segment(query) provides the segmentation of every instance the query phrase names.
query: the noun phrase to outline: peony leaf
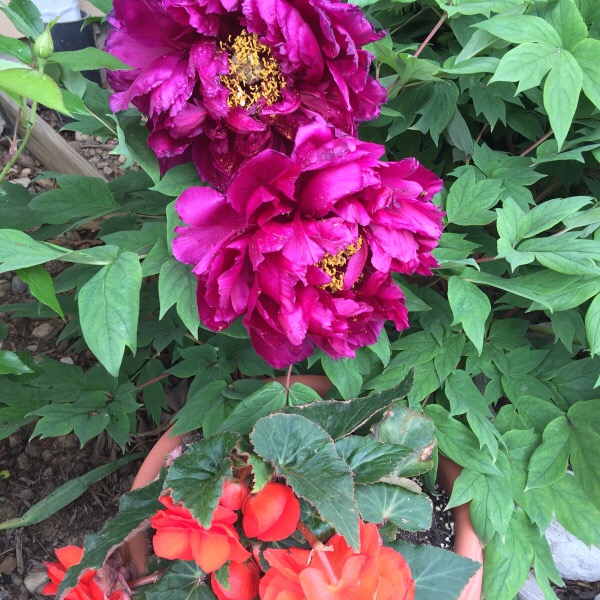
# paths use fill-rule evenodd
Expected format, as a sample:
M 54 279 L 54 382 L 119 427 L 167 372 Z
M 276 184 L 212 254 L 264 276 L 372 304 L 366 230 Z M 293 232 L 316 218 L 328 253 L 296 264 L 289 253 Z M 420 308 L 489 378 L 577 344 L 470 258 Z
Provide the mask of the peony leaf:
M 333 441 L 326 431 L 313 422 L 301 416 L 292 414 L 277 414 L 259 419 L 250 437 L 257 453 L 264 459 L 273 464 L 278 475 L 283 476 L 294 490 L 296 494 L 315 506 L 322 518 L 332 524 L 353 548 L 359 549 L 358 510 L 354 496 L 354 486 L 351 472 L 347 464 L 337 453 Z

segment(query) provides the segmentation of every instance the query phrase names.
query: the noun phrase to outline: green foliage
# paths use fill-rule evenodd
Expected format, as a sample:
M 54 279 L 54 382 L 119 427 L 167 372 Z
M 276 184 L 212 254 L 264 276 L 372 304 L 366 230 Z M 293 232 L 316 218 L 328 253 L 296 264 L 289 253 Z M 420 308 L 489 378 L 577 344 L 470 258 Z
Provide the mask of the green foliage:
M 26 43 L 0 37 L 0 50 L 19 61 L 0 63 L 0 89 L 29 97 L 74 117 L 65 129 L 119 140 L 116 152 L 127 156 L 122 175 L 110 183 L 77 176 L 56 176 L 57 188 L 34 196 L 16 184 L 0 183 L 0 270 L 17 271 L 29 284 L 33 300 L 0 309 L 20 318 L 63 316 L 67 324 L 61 336 L 79 349 L 90 348 L 105 369 L 82 370 L 3 349 L 0 353 L 0 438 L 35 421 L 34 435 L 49 436 L 75 431 L 83 444 L 104 429 L 123 447 L 134 432 L 134 414 L 142 405 L 156 424 L 169 410 L 162 385 L 190 378 L 186 402 L 173 419 L 177 435 L 201 428 L 205 438 L 172 466 L 168 485 L 208 524 L 224 476 L 230 471 L 232 446 L 253 465 L 257 490 L 275 473 L 285 478 L 312 508 L 356 546 L 358 516 L 411 528 L 426 526 L 429 506 L 403 478 L 429 472 L 437 449 L 463 467 L 450 501 L 454 505 L 470 501 L 473 524 L 486 546 L 485 595 L 490 600 L 512 600 L 533 565 L 543 591 L 557 578 L 542 536 L 552 516 L 588 544 L 600 544 L 600 420 L 596 390 L 600 380 L 600 182 L 600 13 L 593 2 L 508 0 L 447 2 L 361 0 L 360 7 L 389 35 L 370 46 L 380 80 L 388 89 L 388 102 L 378 119 L 361 127 L 361 138 L 384 144 L 389 161 L 413 156 L 444 179 L 444 190 L 434 199 L 446 213 L 444 234 L 435 255 L 439 263 L 433 278 L 397 276 L 410 313 L 410 328 L 399 334 L 387 325 L 376 344 L 357 352 L 356 358 L 335 361 L 319 352 L 296 370 L 327 374 L 335 386 L 325 400 L 308 388 L 243 378 L 273 377 L 276 373 L 256 355 L 240 322 L 215 336 L 197 318 L 194 273 L 172 257 L 171 244 L 177 222 L 173 201 L 185 188 L 201 184 L 191 163 L 181 165 L 160 176 L 156 160 L 147 147 L 147 131 L 135 109 L 114 115 L 108 105 L 108 92 L 82 78 L 81 69 L 124 66 L 100 51 L 52 54 L 45 74 L 34 61 L 30 47 L 44 29 L 38 10 L 28 0 L 12 0 L 0 8 L 28 39 Z M 417 581 L 417 600 L 456 596 L 475 566 L 441 552 L 391 543 L 405 553 Z M 209 597 L 193 567 L 174 564 L 162 581 L 148 589 L 145 597 Z M 56 245 L 57 238 L 93 218 L 100 229 L 91 248 L 74 250 Z M 68 266 L 52 280 L 44 264 L 56 260 Z M 439 23 L 440 27 L 422 48 L 423 40 Z M 107 13 L 111 2 L 93 2 Z M 254 446 L 237 439 L 249 434 Z

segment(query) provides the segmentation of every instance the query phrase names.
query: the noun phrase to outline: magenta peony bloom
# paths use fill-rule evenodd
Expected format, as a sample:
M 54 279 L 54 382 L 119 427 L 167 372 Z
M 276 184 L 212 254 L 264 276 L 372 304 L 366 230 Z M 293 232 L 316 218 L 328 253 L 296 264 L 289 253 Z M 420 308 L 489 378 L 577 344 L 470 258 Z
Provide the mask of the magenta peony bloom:
M 429 274 L 436 263 L 431 254 L 441 235 L 442 213 L 430 200 L 441 189 L 442 181 L 412 158 L 393 163 L 380 162 L 384 147 L 345 136 L 337 137 L 321 120 L 299 130 L 291 158 L 274 150 L 264 150 L 242 167 L 225 195 L 210 188 L 190 188 L 181 195 L 175 207 L 188 227 L 179 227 L 173 246 L 175 256 L 182 262 L 193 264 L 198 280 L 197 298 L 200 317 L 209 328 L 219 332 L 242 315 L 256 352 L 278 369 L 310 356 L 315 345 L 335 358 L 354 356 L 355 349 L 375 343 L 385 320 L 391 319 L 399 330 L 407 327 L 408 321 L 402 292 L 393 281 L 389 272 Z
M 149 115 L 150 145 L 159 158 L 163 169 L 192 158 L 203 178 L 219 189 L 225 189 L 241 165 L 264 149 L 289 150 L 297 129 L 319 115 L 348 134 L 355 134 L 357 123 L 376 118 L 387 93 L 368 73 L 372 56 L 361 47 L 379 38 L 358 7 L 333 0 L 148 0 L 114 0 L 114 10 L 109 17 L 113 29 L 106 43 L 107 50 L 131 66 L 134 70 L 113 72 L 110 79 L 115 92 L 110 103 L 114 111 L 125 110 L 131 102 L 142 112 Z

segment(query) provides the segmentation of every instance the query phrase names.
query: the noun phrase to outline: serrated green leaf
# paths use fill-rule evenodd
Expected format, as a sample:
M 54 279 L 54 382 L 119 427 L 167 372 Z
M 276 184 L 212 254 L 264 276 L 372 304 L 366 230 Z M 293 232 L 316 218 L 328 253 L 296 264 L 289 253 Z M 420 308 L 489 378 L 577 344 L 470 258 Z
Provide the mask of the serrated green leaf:
M 257 421 L 261 418 L 282 409 L 286 406 L 286 388 L 277 382 L 270 382 L 243 400 L 238 404 L 220 427 L 220 431 L 228 431 L 237 432 L 243 435 L 249 434 Z
M 401 461 L 411 452 L 410 448 L 395 444 L 383 443 L 367 438 L 359 436 L 350 436 L 337 441 L 335 445 L 338 453 L 347 463 L 354 476 L 355 483 L 376 483 L 380 478 L 393 472 L 397 465 Z
M 143 587 L 145 595 L 145 600 L 217 600 L 211 588 L 204 580 L 206 575 L 198 565 L 192 561 L 177 561 L 170 565 L 164 574 L 158 582 L 152 585 Z
M 79 304 L 81 328 L 85 339 L 91 350 L 111 375 L 117 376 L 126 345 L 135 353 L 137 341 L 137 330 L 142 274 L 138 256 L 130 252 L 123 252 L 113 264 L 104 267 L 82 287 L 79 293 Z
M 16 273 L 29 287 L 31 294 L 41 302 L 52 309 L 62 318 L 64 318 L 64 314 L 56 296 L 53 280 L 47 270 L 41 264 L 24 269 L 17 270 Z
M 401 553 L 410 567 L 411 575 L 415 582 L 415 600 L 438 600 L 442 597 L 446 600 L 457 600 L 462 590 L 470 579 L 479 568 L 480 564 L 446 550 L 427 545 L 416 546 L 400 540 L 385 544 Z
M 364 521 L 378 524 L 390 521 L 402 529 L 409 531 L 425 530 L 431 528 L 432 514 L 432 502 L 426 494 L 418 494 L 399 486 L 385 483 L 377 483 L 369 485 L 357 485 L 355 489 L 356 500 L 362 517 Z
M 210 408 L 213 407 L 216 401 L 222 400 L 222 392 L 227 386 L 227 382 L 223 380 L 217 380 L 206 384 L 193 392 L 191 388 L 183 408 L 174 416 L 175 422 L 173 429 L 173 434 L 182 434 L 201 428 L 205 417 Z
M 566 417 L 560 416 L 549 423 L 543 432 L 543 442 L 534 452 L 529 463 L 527 485 L 525 490 L 552 485 L 565 475 L 568 464 L 569 449 L 568 445 L 570 432 Z
M 337 453 L 331 436 L 315 423 L 302 416 L 290 414 L 279 414 L 263 418 L 257 422 L 255 428 L 250 437 L 257 454 L 274 465 L 277 474 L 284 477 L 297 495 L 308 501 L 316 508 L 323 519 L 331 523 L 353 548 L 359 549 L 358 511 L 354 495 L 353 479 L 347 464 Z
M 165 486 L 171 488 L 171 495 L 174 501 L 182 503 L 187 508 L 203 527 L 209 528 L 220 497 L 222 493 L 223 479 L 231 474 L 232 465 L 230 454 L 241 438 L 236 434 L 230 433 L 218 433 L 208 438 L 205 438 L 190 445 L 184 454 L 175 460 L 169 468 L 165 482 Z
M 432 421 L 421 413 L 409 409 L 397 402 L 384 415 L 383 419 L 373 427 L 373 436 L 377 441 L 387 444 L 395 444 L 410 450 L 398 463 L 393 473 L 395 476 L 408 477 L 419 475 L 433 468 L 433 454 L 436 444 L 435 429 Z
M 26 43 L 20 40 L 2 35 L 0 35 L 0 53 L 12 56 L 18 59 L 25 64 L 30 64 L 33 60 L 31 49 Z
M 139 117 L 124 123 L 118 123 L 117 128 L 119 145 L 110 153 L 118 155 L 124 155 L 127 159 L 123 167 L 129 167 L 136 163 L 139 164 L 152 180 L 154 184 L 158 184 L 160 177 L 160 171 L 157 158 L 153 151 L 147 146 L 148 132 L 144 126 L 139 123 Z
M 459 91 L 456 85 L 450 81 L 435 82 L 432 86 L 432 94 L 428 102 L 416 111 L 423 117 L 414 125 L 418 130 L 424 133 L 428 132 L 436 145 L 438 145 L 439 137 L 442 132 L 449 122 L 455 112 Z
M 107 521 L 99 533 L 86 536 L 84 543 L 84 554 L 80 563 L 70 568 L 67 572 L 55 596 L 59 599 L 65 592 L 75 586 L 81 573 L 90 568 L 99 569 L 104 563 L 107 556 L 143 523 L 163 507 L 158 501 L 164 480 L 164 474 L 155 481 L 142 488 L 124 494 L 120 501 L 118 514 Z
M 462 323 L 463 327 L 465 333 L 481 354 L 483 347 L 483 338 L 486 326 L 486 321 L 491 311 L 491 306 L 487 295 L 476 286 L 453 275 L 448 282 L 448 299 L 453 313 L 454 319 L 453 324 Z
M 456 369 L 460 360 L 467 338 L 463 335 L 449 335 L 444 341 L 442 346 L 443 352 L 441 352 L 434 357 L 434 366 L 440 382 L 445 381 Z
M 321 396 L 310 387 L 301 383 L 295 383 L 289 388 L 288 404 L 293 407 L 306 405 L 321 400 Z
M 346 401 L 327 401 L 315 402 L 307 405 L 284 408 L 285 414 L 301 415 L 322 427 L 332 438 L 337 439 L 353 432 L 367 422 L 375 415 L 382 412 L 396 400 L 404 398 L 410 391 L 413 381 L 412 373 L 409 373 L 398 385 L 383 392 L 366 397 L 357 398 Z

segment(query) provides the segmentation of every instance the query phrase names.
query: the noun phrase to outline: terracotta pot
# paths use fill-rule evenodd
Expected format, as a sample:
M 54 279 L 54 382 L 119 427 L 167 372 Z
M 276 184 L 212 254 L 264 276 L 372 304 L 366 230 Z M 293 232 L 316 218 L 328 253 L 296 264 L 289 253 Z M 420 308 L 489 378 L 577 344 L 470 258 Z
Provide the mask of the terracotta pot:
M 460 555 L 483 564 L 483 549 L 471 523 L 470 512 L 470 502 L 452 509 L 455 525 L 455 540 L 454 551 Z M 446 492 L 450 496 L 456 478 L 460 475 L 462 468 L 447 457 L 439 455 L 439 478 Z M 460 595 L 459 600 L 481 600 L 483 565 L 472 577 Z
M 166 433 L 162 435 L 144 460 L 135 478 L 131 489 L 134 490 L 145 486 L 156 480 L 165 464 L 169 453 L 182 443 L 184 435 L 171 436 L 172 426 Z M 133 563 L 138 577 L 146 571 L 146 563 L 150 553 L 146 532 L 142 531 L 123 544 L 121 554 L 124 564 Z M 302 383 L 310 387 L 322 396 L 328 393 L 332 386 L 331 382 L 327 377 L 319 375 L 294 375 L 289 378 L 289 384 Z M 265 381 L 276 381 L 285 386 L 287 377 L 281 376 Z

